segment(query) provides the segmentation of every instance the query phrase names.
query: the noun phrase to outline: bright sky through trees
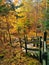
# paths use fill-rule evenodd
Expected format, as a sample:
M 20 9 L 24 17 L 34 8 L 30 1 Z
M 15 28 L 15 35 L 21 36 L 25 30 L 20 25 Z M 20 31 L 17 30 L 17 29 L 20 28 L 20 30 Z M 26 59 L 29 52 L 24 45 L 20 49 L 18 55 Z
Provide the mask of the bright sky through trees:
M 12 1 L 10 2 L 14 2 L 14 0 L 6 0 L 7 2 Z

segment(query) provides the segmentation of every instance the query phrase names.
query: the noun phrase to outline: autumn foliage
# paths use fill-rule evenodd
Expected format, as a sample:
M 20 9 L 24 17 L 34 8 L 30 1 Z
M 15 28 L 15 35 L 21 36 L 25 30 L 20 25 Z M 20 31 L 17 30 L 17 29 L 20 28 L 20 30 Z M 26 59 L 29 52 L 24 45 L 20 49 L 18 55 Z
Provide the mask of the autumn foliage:
M 0 8 L 1 6 L 5 6 L 7 8 L 6 11 L 4 12 L 4 15 L 0 15 L 0 21 L 2 21 L 4 23 L 5 21 L 6 23 L 8 22 L 10 26 L 12 27 L 12 28 L 9 27 L 10 34 L 16 33 L 16 36 L 18 34 L 18 29 L 20 27 L 22 29 L 19 32 L 22 34 L 24 34 L 24 26 L 26 30 L 26 33 L 27 35 L 31 36 L 35 34 L 36 37 L 36 33 L 41 34 L 41 32 L 43 32 L 44 29 L 44 26 L 43 23 L 45 19 L 45 13 L 44 12 L 46 10 L 46 0 L 44 0 L 40 2 L 34 2 L 32 0 L 28 0 L 28 1 L 23 0 L 19 3 L 19 1 L 18 0 L 16 0 L 14 2 L 12 2 L 12 5 L 11 4 L 6 4 L 6 0 L 3 0 L 0 2 Z M 22 3 L 24 5 L 20 7 L 18 7 L 18 5 Z M 17 8 L 14 8 L 14 10 L 12 9 L 13 7 L 17 6 Z M 2 9 L 4 9 L 5 10 L 4 7 Z M 8 13 L 5 12 L 8 11 Z M 11 10 L 9 10 L 11 8 Z M 2 14 L 3 14 L 3 11 Z M 13 5 L 15 5 L 13 6 Z M 10 0 L 9 0 L 10 1 Z M 12 8 L 11 8 L 12 7 Z

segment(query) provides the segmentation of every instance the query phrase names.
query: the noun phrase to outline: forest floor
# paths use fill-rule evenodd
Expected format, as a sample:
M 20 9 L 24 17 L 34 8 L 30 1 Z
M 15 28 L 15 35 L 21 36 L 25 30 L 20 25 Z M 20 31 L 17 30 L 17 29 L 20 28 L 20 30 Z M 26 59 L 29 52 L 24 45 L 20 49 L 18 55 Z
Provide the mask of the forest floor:
M 0 65 L 41 65 L 38 60 L 35 59 L 28 56 L 24 53 L 20 47 L 20 43 L 14 43 L 13 42 L 12 47 L 10 43 L 3 43 L 5 44 L 0 44 Z

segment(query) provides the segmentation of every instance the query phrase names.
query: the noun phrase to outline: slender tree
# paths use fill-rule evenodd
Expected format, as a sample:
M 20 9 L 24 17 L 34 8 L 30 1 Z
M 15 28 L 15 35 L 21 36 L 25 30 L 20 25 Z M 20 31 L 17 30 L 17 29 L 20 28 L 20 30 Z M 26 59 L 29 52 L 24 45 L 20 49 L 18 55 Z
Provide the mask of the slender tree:
M 4 3 L 6 4 L 0 5 L 0 14 L 1 16 L 5 16 L 6 18 L 7 29 L 9 36 L 10 42 L 11 44 L 11 40 L 10 29 L 12 27 L 9 27 L 10 25 L 7 18 L 10 17 L 8 15 L 10 11 L 14 11 L 15 13 L 16 18 L 20 18 L 24 16 L 21 16 L 21 17 L 16 14 L 15 9 L 19 8 L 20 7 L 24 5 L 22 4 L 18 5 L 20 6 L 16 6 L 13 4 L 14 3 L 9 0 L 9 2 Z

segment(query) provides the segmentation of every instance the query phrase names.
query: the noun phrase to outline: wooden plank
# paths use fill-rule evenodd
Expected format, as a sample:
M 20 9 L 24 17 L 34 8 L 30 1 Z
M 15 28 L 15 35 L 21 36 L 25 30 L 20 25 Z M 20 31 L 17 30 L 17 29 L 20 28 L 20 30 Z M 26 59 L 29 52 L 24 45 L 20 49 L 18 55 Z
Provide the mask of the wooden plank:
M 39 51 L 39 48 L 27 48 L 27 50 L 38 51 Z M 25 49 L 26 49 L 24 46 L 22 47 Z

